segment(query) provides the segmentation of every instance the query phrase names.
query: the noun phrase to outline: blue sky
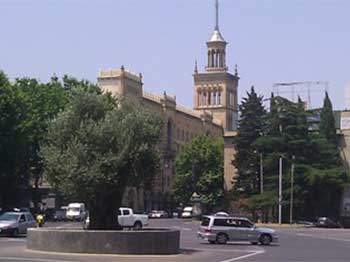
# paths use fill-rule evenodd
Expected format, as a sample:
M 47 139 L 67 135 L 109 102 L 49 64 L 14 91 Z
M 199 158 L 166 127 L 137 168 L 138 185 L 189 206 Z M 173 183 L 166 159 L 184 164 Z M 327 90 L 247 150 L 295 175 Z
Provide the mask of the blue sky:
M 132 71 L 141 72 L 144 76 L 144 90 L 162 94 L 164 90 L 177 96 L 177 101 L 188 106 L 193 105 L 193 77 L 194 61 L 198 60 L 199 69 L 203 70 L 206 60 L 206 42 L 214 29 L 214 0 L 81 0 L 21 0 L 0 0 L 0 68 L 12 79 L 16 77 L 27 76 L 39 78 L 46 82 L 54 72 L 58 75 L 68 74 L 95 82 L 99 69 L 119 68 L 123 64 Z M 240 75 L 239 96 L 243 96 L 252 84 L 258 93 L 269 96 L 273 83 L 297 81 L 328 81 L 330 95 L 335 109 L 345 108 L 345 86 L 350 83 L 350 0 L 220 0 L 220 30 L 227 42 L 228 66 L 232 71 L 237 63 Z M 320 105 L 321 93 L 317 92 L 312 94 L 311 100 L 312 106 Z

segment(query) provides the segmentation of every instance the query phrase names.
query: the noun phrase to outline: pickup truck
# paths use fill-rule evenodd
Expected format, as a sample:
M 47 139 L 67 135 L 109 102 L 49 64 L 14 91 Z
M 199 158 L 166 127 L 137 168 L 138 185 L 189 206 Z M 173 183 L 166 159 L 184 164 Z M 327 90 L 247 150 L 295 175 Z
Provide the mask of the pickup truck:
M 134 214 L 132 209 L 130 208 L 121 207 L 118 211 L 118 222 L 121 227 L 125 227 L 137 229 L 141 229 L 142 227 L 147 226 L 149 222 L 148 217 L 147 215 L 135 214 Z M 84 228 L 88 228 L 89 222 L 89 216 L 85 219 Z

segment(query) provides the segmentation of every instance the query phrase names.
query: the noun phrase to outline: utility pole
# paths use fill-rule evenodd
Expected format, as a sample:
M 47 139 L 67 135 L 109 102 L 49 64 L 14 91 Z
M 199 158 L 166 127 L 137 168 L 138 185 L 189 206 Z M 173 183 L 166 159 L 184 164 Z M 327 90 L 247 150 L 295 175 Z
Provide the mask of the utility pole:
M 263 194 L 263 162 L 262 153 L 260 153 L 260 193 Z
M 293 154 L 292 158 L 291 173 L 291 183 L 290 200 L 290 224 L 294 223 L 293 222 L 293 199 L 294 195 L 293 197 L 294 191 L 294 167 L 295 157 Z
M 279 187 L 278 204 L 278 209 L 279 211 L 278 216 L 278 222 L 281 226 L 282 220 L 282 157 L 280 157 L 279 162 Z

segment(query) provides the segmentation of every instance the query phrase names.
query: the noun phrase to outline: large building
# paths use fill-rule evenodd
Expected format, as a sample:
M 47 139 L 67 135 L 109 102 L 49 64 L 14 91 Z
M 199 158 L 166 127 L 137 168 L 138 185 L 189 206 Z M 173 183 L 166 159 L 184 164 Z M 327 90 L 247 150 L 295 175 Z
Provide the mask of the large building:
M 170 208 L 171 198 L 171 187 L 174 176 L 174 161 L 176 157 L 182 150 L 185 144 L 192 140 L 197 135 L 203 133 L 210 134 L 214 137 L 224 137 L 224 190 L 230 190 L 235 172 L 232 162 L 234 154 L 233 138 L 236 134 L 237 120 L 237 92 L 239 79 L 237 69 L 231 75 L 226 64 L 226 49 L 227 43 L 224 39 L 219 29 L 219 11 L 218 0 L 215 4 L 216 22 L 214 30 L 207 43 L 207 65 L 203 72 L 198 71 L 197 64 L 194 71 L 194 109 L 187 108 L 181 105 L 176 101 L 176 97 L 167 94 L 159 95 L 149 93 L 143 90 L 142 75 L 129 72 L 122 66 L 120 70 L 108 70 L 99 72 L 98 83 L 102 90 L 127 99 L 162 117 L 166 124 L 161 144 L 159 146 L 162 153 L 162 167 L 160 173 L 155 176 L 154 185 L 151 192 L 144 192 L 142 188 L 129 188 L 124 198 L 124 204 L 131 206 L 140 211 L 163 208 Z

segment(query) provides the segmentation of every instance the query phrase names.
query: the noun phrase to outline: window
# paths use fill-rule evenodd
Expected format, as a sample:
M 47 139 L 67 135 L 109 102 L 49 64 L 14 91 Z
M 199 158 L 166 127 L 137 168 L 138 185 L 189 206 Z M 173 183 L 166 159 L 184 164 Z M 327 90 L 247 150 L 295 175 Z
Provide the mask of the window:
M 130 213 L 130 211 L 128 210 L 123 210 L 123 215 L 129 215 Z
M 26 220 L 24 215 L 22 214 L 20 217 L 19 222 L 25 222 Z
M 253 225 L 250 221 L 246 220 L 238 220 L 237 223 L 238 221 L 238 226 L 240 227 L 249 228 L 253 227 Z
M 206 217 L 203 217 L 202 221 L 201 226 L 209 226 L 210 218 Z
M 214 226 L 227 226 L 226 219 L 215 219 L 214 222 Z
M 232 92 L 230 92 L 229 95 L 229 104 L 232 106 L 234 106 L 235 102 L 234 104 L 234 96 Z

